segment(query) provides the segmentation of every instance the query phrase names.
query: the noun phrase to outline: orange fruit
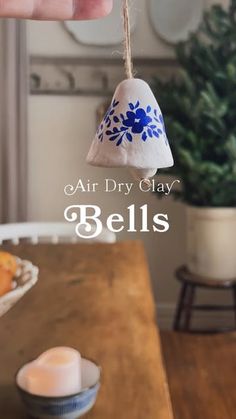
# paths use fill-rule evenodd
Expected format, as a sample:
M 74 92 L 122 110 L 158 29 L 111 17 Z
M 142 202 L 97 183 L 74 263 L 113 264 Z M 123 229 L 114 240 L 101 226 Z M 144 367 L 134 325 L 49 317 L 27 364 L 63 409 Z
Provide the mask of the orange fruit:
M 13 277 L 16 273 L 17 269 L 17 265 L 16 258 L 8 252 L 0 251 L 0 268 L 4 269 L 12 274 Z
M 0 267 L 0 296 L 2 296 L 12 290 L 12 274 L 4 269 Z

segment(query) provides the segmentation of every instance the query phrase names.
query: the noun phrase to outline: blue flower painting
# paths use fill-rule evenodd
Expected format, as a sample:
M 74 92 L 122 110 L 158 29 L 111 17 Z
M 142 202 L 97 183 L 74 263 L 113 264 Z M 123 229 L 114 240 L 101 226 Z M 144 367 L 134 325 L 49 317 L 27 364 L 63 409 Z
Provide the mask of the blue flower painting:
M 133 134 L 139 134 L 143 132 L 145 127 L 146 127 L 152 122 L 152 118 L 149 117 L 146 113 L 144 109 L 140 108 L 137 109 L 133 111 L 128 111 L 126 115 L 126 119 L 123 120 L 123 125 L 126 127 L 130 127 Z
M 149 139 L 158 139 L 163 134 L 166 139 L 166 145 L 168 142 L 166 135 L 164 122 L 162 114 L 148 105 L 145 109 L 140 105 L 140 101 L 133 103 L 129 103 L 129 108 L 125 114 L 120 114 L 116 112 L 117 107 L 120 102 L 114 99 L 103 120 L 98 130 L 97 134 L 100 141 L 103 141 L 105 132 L 111 142 L 113 140 L 118 147 L 125 141 L 133 142 L 134 136 L 135 135 L 139 134 L 142 141 L 146 142 Z

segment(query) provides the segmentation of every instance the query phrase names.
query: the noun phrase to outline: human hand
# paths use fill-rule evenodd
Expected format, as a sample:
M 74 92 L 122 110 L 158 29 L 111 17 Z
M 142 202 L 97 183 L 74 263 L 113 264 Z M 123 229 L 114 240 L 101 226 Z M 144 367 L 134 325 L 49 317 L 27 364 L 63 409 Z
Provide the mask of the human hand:
M 67 20 L 71 19 L 80 20 L 94 19 L 108 15 L 112 11 L 113 0 L 0 0 L 0 17 L 22 18 L 29 19 L 52 20 Z

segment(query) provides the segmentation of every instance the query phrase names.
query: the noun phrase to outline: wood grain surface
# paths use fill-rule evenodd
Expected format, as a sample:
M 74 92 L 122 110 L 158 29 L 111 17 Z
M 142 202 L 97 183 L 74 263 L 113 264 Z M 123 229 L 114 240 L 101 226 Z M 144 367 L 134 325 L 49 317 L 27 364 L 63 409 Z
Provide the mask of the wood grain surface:
M 37 356 L 48 348 L 60 345 L 66 345 L 76 348 L 84 355 L 97 361 L 102 366 L 102 384 L 97 403 L 93 410 L 87 415 L 87 419 L 173 419 L 165 373 L 163 366 L 159 335 L 156 328 L 154 304 L 150 286 L 146 257 L 141 242 L 125 242 L 112 245 L 103 244 L 83 245 L 21 245 L 9 249 L 20 257 L 30 260 L 40 268 L 40 278 L 38 283 L 10 312 L 0 319 L 0 417 L 6 419 L 22 419 L 26 417 L 14 386 L 14 374 L 21 365 Z
M 193 335 L 170 332 L 161 332 L 163 351 L 166 363 L 168 379 L 175 419 L 236 419 L 236 387 L 235 383 L 236 367 L 236 333 L 227 333 L 216 335 Z

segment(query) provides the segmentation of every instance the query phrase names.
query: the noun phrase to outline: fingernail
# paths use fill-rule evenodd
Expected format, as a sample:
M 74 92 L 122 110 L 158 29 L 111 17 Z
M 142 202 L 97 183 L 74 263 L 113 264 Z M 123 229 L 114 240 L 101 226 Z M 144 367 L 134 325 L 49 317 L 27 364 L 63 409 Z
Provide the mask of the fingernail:
M 90 19 L 102 17 L 107 15 L 111 12 L 113 5 L 113 0 L 73 0 L 74 12 L 74 18 L 77 19 Z

